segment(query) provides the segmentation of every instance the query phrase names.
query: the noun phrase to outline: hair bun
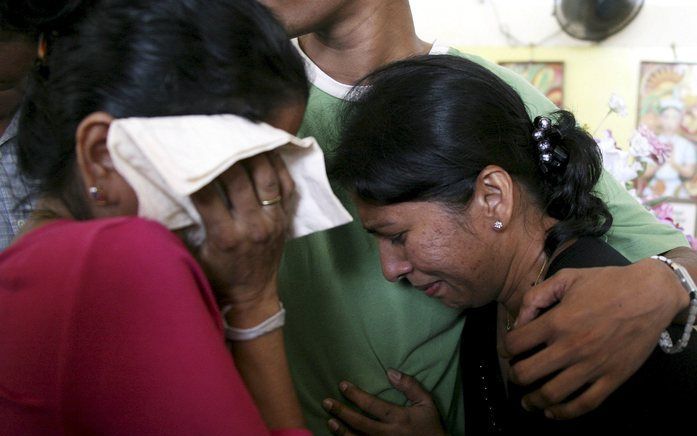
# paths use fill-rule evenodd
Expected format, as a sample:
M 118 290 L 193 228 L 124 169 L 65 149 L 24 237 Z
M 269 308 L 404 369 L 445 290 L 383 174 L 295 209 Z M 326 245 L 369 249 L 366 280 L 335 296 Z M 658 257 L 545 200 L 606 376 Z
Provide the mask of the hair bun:
M 0 3 L 0 23 L 10 29 L 30 33 L 68 33 L 80 19 L 86 6 L 92 4 L 96 0 L 5 0 Z

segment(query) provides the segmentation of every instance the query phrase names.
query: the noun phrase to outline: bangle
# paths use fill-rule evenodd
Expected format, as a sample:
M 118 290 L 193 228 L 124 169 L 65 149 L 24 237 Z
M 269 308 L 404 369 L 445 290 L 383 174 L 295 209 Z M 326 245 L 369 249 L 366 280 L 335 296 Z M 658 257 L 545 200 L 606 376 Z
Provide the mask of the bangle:
M 279 301 L 280 310 L 279 311 L 259 324 L 253 327 L 244 329 L 232 327 L 227 323 L 226 314 L 232 309 L 232 305 L 227 305 L 221 309 L 221 313 L 223 321 L 225 336 L 228 340 L 235 341 L 245 341 L 254 339 L 282 327 L 285 322 L 285 310 L 282 303 Z
M 673 342 L 667 330 L 662 332 L 659 340 L 659 344 L 664 352 L 670 354 L 674 354 L 682 351 L 688 344 L 697 316 L 697 287 L 687 271 L 684 267 L 668 258 L 661 256 L 651 256 L 651 258 L 662 262 L 669 266 L 674 272 L 678 278 L 684 289 L 688 292 L 690 300 L 688 317 L 682 337 L 678 341 L 676 345 L 673 345 Z

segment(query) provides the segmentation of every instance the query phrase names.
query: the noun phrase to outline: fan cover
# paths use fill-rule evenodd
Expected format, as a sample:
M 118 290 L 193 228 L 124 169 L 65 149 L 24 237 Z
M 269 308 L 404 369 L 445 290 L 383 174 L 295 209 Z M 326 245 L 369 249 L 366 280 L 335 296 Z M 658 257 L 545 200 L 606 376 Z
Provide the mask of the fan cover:
M 645 0 L 555 0 L 554 14 L 563 31 L 575 38 L 590 41 L 601 41 L 623 29 L 637 16 Z

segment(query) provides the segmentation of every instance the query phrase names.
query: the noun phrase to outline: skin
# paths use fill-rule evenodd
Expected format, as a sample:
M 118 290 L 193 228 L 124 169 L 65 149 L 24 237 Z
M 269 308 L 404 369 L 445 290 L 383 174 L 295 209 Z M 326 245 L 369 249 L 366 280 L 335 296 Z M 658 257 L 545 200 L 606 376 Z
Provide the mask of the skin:
M 635 372 L 648 357 L 663 329 L 672 322 L 684 322 L 689 301 L 687 294 L 672 272 L 659 261 L 645 259 L 627 267 L 586 270 L 568 270 L 549 279 L 526 295 L 514 330 L 507 335 L 500 351 L 509 356 L 519 354 L 543 343 L 547 345 L 544 356 L 537 354 L 519 362 L 511 368 L 513 379 L 527 384 L 560 370 L 560 373 L 524 399 L 524 405 L 531 409 L 543 409 L 551 417 L 562 419 L 577 417 L 594 409 Z M 315 0 L 259 0 L 274 11 L 291 36 L 299 36 L 300 48 L 325 72 L 340 83 L 353 84 L 366 74 L 387 63 L 413 55 L 429 53 L 429 45 L 416 36 L 408 0 L 365 1 Z M 680 247 L 663 254 L 686 267 L 693 277 L 697 277 L 697 254 L 688 248 Z M 570 402 L 560 401 L 573 393 L 579 384 L 590 384 L 592 388 Z M 541 309 L 555 300 L 561 302 L 542 316 L 536 317 Z M 614 299 L 608 300 L 609 289 L 614 292 Z M 322 14 L 315 13 L 321 6 Z M 346 431 L 341 426 L 337 432 Z
M 527 195 L 502 167 L 488 166 L 477 177 L 475 192 L 467 206 L 455 207 L 435 201 L 415 201 L 386 205 L 376 205 L 356 198 L 360 219 L 367 231 L 376 237 L 384 276 L 390 281 L 406 280 L 418 290 L 450 307 L 464 309 L 480 307 L 495 301 L 500 302 L 501 328 L 509 315 L 515 318 L 526 293 L 536 283 L 548 264 L 543 248 L 546 231 L 556 222 L 531 206 Z M 340 390 L 349 400 L 376 419 L 363 416 L 333 399 L 327 399 L 322 403 L 326 410 L 337 418 L 329 422 L 330 429 L 337 433 L 364 432 L 370 434 L 440 434 L 444 432 L 431 397 L 414 378 L 391 369 L 387 374 L 391 384 L 410 398 L 416 399 L 409 407 L 396 407 L 375 397 L 346 381 L 340 383 Z M 497 220 L 505 223 L 502 229 L 495 229 L 492 224 Z
M 5 131 L 21 102 L 26 84 L 26 77 L 31 68 L 37 52 L 36 42 L 31 38 L 23 34 L 4 30 L 0 30 L 0 59 L 4 59 L 0 64 L 0 136 Z
M 260 2 L 270 8 L 283 24 L 290 36 L 297 36 L 302 49 L 320 69 L 339 82 L 346 84 L 353 84 L 378 67 L 390 62 L 429 52 L 432 45 L 419 39 L 416 34 L 408 1 L 400 0 L 260 0 Z
M 213 182 L 192 195 L 192 199 L 202 217 L 208 237 L 199 251 L 193 253 L 203 268 L 218 296 L 233 307 L 227 315 L 228 325 L 239 328 L 248 328 L 256 325 L 278 311 L 279 301 L 276 286 L 277 273 L 288 223 L 290 201 L 294 188 L 291 177 L 278 155 L 272 152 L 250 158 L 231 167 Z M 292 384 L 285 355 L 282 330 L 278 329 L 254 340 L 232 342 L 230 347 L 235 359 L 235 364 L 268 426 L 272 428 L 304 428 L 304 420 Z M 106 145 L 109 126 L 113 119 L 108 113 L 96 112 L 83 119 L 76 130 L 76 163 L 85 191 L 85 198 L 89 199 L 87 187 L 98 186 L 101 192 L 101 202 L 90 201 L 91 212 L 95 218 L 129 215 L 137 215 L 138 203 L 134 190 L 115 169 Z M 276 113 L 268 123 L 290 132 L 297 132 L 305 109 L 303 103 L 285 107 Z M 68 210 L 57 198 L 43 198 L 38 208 L 51 212 L 56 218 L 73 219 Z M 42 218 L 29 221 L 27 227 L 28 232 L 53 220 Z M 214 183 L 221 183 L 234 210 L 229 210 Z M 281 194 L 285 200 L 270 206 L 261 206 L 260 200 L 274 198 Z

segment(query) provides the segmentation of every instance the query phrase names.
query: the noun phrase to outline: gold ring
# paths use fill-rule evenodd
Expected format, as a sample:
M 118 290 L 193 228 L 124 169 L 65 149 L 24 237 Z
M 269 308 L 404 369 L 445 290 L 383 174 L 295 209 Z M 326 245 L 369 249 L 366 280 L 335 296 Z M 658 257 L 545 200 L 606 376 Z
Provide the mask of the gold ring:
M 278 196 L 272 199 L 268 200 L 261 200 L 261 206 L 268 206 L 273 205 L 279 203 L 282 199 L 282 195 L 279 194 Z

